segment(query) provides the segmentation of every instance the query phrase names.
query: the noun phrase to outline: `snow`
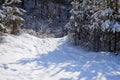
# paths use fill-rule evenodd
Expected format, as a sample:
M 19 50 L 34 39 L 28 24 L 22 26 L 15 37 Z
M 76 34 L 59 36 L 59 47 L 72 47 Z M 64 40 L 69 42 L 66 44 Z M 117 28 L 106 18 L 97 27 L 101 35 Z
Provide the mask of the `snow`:
M 118 23 L 116 22 L 114 26 L 113 31 L 115 31 L 120 32 L 120 23 Z
M 75 23 L 75 27 L 79 26 L 78 25 L 76 21 Z
M 5 29 L 5 26 L 4 25 L 0 23 L 0 28 Z
M 11 18 L 9 19 L 14 20 L 19 20 L 23 21 L 25 20 L 21 17 L 14 15 L 9 17 Z
M 19 9 L 21 8 L 14 7 L 15 10 L 18 14 L 23 15 L 23 12 Z
M 71 15 L 70 20 L 74 20 L 74 16 L 72 16 Z
M 104 17 L 110 15 L 114 14 L 113 13 L 113 10 L 110 8 L 106 8 L 108 9 L 98 11 L 93 14 L 92 17 L 93 18 Z
M 75 9 L 78 9 L 79 5 L 80 5 L 79 2 L 75 1 L 77 2 L 71 2 L 71 3 Z
M 12 11 L 12 7 L 6 6 L 1 7 L 4 8 L 2 9 L 6 11 L 4 12 L 11 12 Z
M 120 32 L 120 23 L 116 21 L 111 21 L 113 20 L 109 21 L 111 20 L 106 20 L 103 24 L 104 27 L 105 25 L 105 29 L 103 30 L 112 28 L 112 31 L 115 32 L 115 31 Z
M 71 25 L 70 26 L 70 22 L 68 22 L 64 27 L 66 28 L 64 29 L 69 29 Z
M 104 10 L 100 13 L 104 16 L 109 15 L 111 14 L 112 16 L 113 10 L 110 8 Z
M 109 53 L 103 52 L 100 53 L 88 52 L 81 49 L 77 49 L 79 48 L 71 45 L 70 45 L 67 39 L 68 38 L 67 36 L 62 38 L 46 38 L 42 39 L 32 36 L 28 34 L 22 34 L 19 36 L 8 35 L 2 37 L 3 41 L 4 42 L 0 44 L 0 80 L 119 80 L 120 78 L 120 55 L 116 56 Z
M 9 5 L 13 3 L 19 3 L 23 1 L 19 0 L 14 0 L 8 1 L 10 0 L 5 0 L 5 4 L 4 2 L 5 5 Z
M 4 15 L 2 10 L 0 10 L 0 21 L 1 19 L 1 18 L 5 18 L 7 16 Z

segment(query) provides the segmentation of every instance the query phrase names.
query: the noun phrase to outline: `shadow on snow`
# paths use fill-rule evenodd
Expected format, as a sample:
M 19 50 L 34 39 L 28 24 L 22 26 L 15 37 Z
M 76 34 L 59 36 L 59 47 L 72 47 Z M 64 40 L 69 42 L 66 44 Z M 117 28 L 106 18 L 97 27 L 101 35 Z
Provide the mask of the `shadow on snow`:
M 76 80 L 118 80 L 120 79 L 120 75 L 116 74 L 116 72 L 120 72 L 120 65 L 116 65 L 115 62 L 116 58 L 114 61 L 113 57 L 115 56 L 111 57 L 109 56 L 111 55 L 106 55 L 100 54 L 90 55 L 93 53 L 89 53 L 89 55 L 87 52 L 78 50 L 70 46 L 67 45 L 69 44 L 63 43 L 65 44 L 60 45 L 57 49 L 52 52 L 50 52 L 47 54 L 40 54 L 35 56 L 37 57 L 32 59 L 30 58 L 18 60 L 16 64 L 26 65 L 27 64 L 35 62 L 37 63 L 36 67 L 36 71 L 38 69 L 40 70 L 41 68 L 45 68 L 46 70 L 50 68 L 51 66 L 55 66 L 51 68 L 51 71 L 57 68 L 58 67 L 60 67 L 59 71 L 58 69 L 53 75 L 52 73 L 51 77 L 57 76 L 56 75 L 63 71 L 68 72 L 70 72 L 72 74 L 77 73 L 75 72 L 80 73 L 76 76 Z M 74 80 L 74 78 L 73 77 L 65 78 L 61 76 L 61 79 L 58 80 Z M 112 63 L 111 61 L 112 59 Z M 104 56 L 101 56 L 102 55 Z M 63 65 L 64 64 L 66 65 Z

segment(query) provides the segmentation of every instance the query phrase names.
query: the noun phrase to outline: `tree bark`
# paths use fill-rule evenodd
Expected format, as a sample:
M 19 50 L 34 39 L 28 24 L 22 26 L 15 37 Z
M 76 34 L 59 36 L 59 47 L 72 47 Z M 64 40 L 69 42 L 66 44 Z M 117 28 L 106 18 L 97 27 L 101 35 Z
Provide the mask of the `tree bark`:
M 115 30 L 114 37 L 114 52 L 116 52 L 116 48 L 117 46 L 116 47 L 117 42 L 116 38 L 117 39 L 116 31 Z
M 17 35 L 15 34 L 19 33 L 19 28 L 15 22 L 13 21 L 12 20 L 13 25 L 11 33 L 12 34 Z
M 109 44 L 108 46 L 109 48 L 110 53 L 111 51 L 111 29 L 109 32 L 109 42 L 108 40 Z
M 118 12 L 118 0 L 115 0 L 115 12 Z
M 37 5 L 37 0 L 34 0 L 34 7 L 33 8 L 35 9 Z

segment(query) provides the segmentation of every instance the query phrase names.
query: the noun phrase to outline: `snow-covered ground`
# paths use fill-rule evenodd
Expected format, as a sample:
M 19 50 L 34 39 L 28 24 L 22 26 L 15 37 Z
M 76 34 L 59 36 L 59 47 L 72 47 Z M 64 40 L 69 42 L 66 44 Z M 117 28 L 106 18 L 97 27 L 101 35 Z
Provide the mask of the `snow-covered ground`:
M 78 49 L 73 46 L 69 45 L 69 44 L 67 41 L 67 37 L 59 38 L 50 38 L 40 39 L 30 35 L 26 34 L 22 34 L 19 36 L 11 36 L 3 37 L 4 41 L 4 43 L 1 43 L 0 46 L 0 80 L 120 80 L 120 55 L 116 56 L 112 54 L 106 53 L 98 53 L 88 52 Z

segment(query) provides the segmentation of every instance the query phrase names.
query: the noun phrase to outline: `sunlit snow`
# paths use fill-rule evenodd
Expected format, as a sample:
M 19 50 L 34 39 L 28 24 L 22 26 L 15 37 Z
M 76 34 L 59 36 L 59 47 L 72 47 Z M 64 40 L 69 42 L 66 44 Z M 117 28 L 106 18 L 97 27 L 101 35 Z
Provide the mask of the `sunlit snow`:
M 81 50 L 73 46 L 68 43 L 67 37 L 59 38 L 48 38 L 40 39 L 36 37 L 32 36 L 28 34 L 22 34 L 19 36 L 12 36 L 8 35 L 7 38 L 5 35 L 3 38 L 4 42 L 0 44 L 0 80 L 120 80 L 120 55 L 116 56 L 112 54 L 103 52 L 99 53 L 87 52 L 83 50 Z

